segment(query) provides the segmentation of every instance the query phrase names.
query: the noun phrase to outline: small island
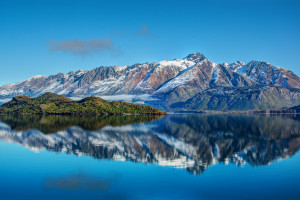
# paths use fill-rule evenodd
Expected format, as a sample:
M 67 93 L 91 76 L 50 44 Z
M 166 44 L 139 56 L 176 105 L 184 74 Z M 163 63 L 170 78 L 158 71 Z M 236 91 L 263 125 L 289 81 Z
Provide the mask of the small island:
M 38 97 L 34 98 L 26 96 L 20 96 L 14 97 L 11 101 L 4 104 L 0 107 L 0 114 L 50 114 L 75 115 L 166 115 L 166 112 L 160 110 L 156 108 L 149 106 L 145 106 L 137 104 L 131 103 L 114 101 L 110 102 L 103 99 L 99 97 L 87 97 L 79 101 L 75 101 L 71 99 L 64 96 L 48 92 Z

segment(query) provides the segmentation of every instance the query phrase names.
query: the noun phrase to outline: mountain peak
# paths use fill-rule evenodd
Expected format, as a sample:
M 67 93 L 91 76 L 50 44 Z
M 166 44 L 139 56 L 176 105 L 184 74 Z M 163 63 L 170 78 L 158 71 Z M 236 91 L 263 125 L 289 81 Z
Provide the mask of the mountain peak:
M 197 98 L 191 99 L 197 94 L 202 94 L 212 101 L 220 97 L 210 94 L 222 95 L 226 93 L 230 97 L 229 92 L 227 93 L 216 87 L 225 88 L 238 88 L 237 91 L 244 87 L 247 94 L 252 95 L 252 87 L 261 87 L 261 85 L 274 86 L 275 90 L 282 92 L 269 94 L 265 96 L 265 100 L 257 99 L 252 105 L 251 109 L 260 104 L 271 105 L 267 100 L 272 98 L 276 99 L 278 95 L 290 106 L 300 105 L 300 77 L 291 72 L 262 61 L 252 61 L 248 63 L 239 62 L 219 64 L 210 61 L 202 54 L 197 52 L 187 55 L 184 59 L 166 60 L 145 64 L 136 64 L 129 66 L 115 66 L 107 67 L 101 66 L 90 70 L 73 72 L 69 74 L 58 74 L 22 82 L 12 84 L 8 84 L 0 87 L 0 102 L 6 102 L 17 96 L 24 95 L 35 97 L 45 94 L 39 98 L 40 102 L 55 102 L 59 99 L 64 102 L 71 101 L 65 97 L 58 97 L 53 94 L 45 92 L 51 92 L 62 95 L 79 99 L 89 96 L 101 96 L 105 99 L 110 100 L 121 100 L 131 102 L 137 102 L 147 105 L 154 105 L 167 110 L 172 111 L 181 109 L 200 109 L 200 107 L 180 107 L 174 106 L 172 104 L 189 101 L 187 105 L 197 105 L 204 101 L 203 105 L 206 106 L 206 100 Z M 272 109 L 281 108 L 281 99 L 278 103 L 274 102 Z M 239 105 L 243 105 L 247 102 L 245 97 Z M 296 90 L 291 91 L 285 88 L 296 88 Z M 223 109 L 233 109 L 233 107 L 227 107 Z M 220 109 L 216 106 L 211 109 Z M 242 94 L 236 92 L 237 96 Z M 188 100 L 195 101 L 195 104 Z M 21 101 L 25 98 L 19 98 Z M 244 107 L 238 107 L 240 110 Z
M 199 62 L 207 58 L 201 53 L 197 52 L 194 53 L 190 54 L 184 58 L 186 60 L 195 62 Z

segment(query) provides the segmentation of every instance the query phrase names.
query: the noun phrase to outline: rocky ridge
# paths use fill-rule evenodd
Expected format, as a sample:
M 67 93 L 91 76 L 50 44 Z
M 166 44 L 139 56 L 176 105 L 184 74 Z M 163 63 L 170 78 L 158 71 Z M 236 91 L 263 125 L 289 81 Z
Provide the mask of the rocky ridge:
M 0 87 L 0 99 L 4 99 L 11 98 L 15 96 L 24 95 L 36 97 L 46 92 L 51 92 L 69 97 L 78 99 L 88 96 L 99 96 L 108 100 L 121 100 L 156 106 L 167 111 L 172 111 L 176 103 L 188 103 L 193 101 L 197 96 L 205 94 L 207 90 L 217 91 L 226 90 L 226 88 L 243 88 L 248 98 L 254 98 L 252 90 L 261 90 L 260 94 L 256 97 L 259 99 L 267 95 L 280 95 L 275 98 L 285 99 L 288 107 L 299 105 L 299 90 L 294 90 L 291 92 L 286 92 L 291 88 L 300 89 L 300 78 L 292 72 L 286 69 L 274 66 L 266 62 L 256 61 L 252 61 L 246 64 L 242 62 L 238 61 L 231 64 L 226 63 L 220 64 L 215 63 L 206 58 L 202 53 L 193 53 L 182 59 L 175 59 L 171 61 L 164 61 L 149 63 L 137 64 L 130 66 L 116 66 L 106 67 L 102 66 L 88 71 L 80 70 L 76 72 L 71 72 L 67 74 L 60 73 L 56 75 L 46 76 L 39 75 L 18 83 L 8 84 Z M 282 104 L 269 104 L 268 102 L 258 100 L 253 102 L 255 108 L 277 109 L 282 107 Z M 198 105 L 200 109 L 207 107 L 208 109 L 219 110 L 219 107 L 212 107 L 208 105 Z M 216 94 L 214 95 L 205 97 L 209 102 L 214 101 Z M 241 106 L 227 106 L 228 109 L 235 109 Z M 278 92 L 273 94 L 274 86 Z M 246 102 L 245 96 L 240 101 Z M 252 109 L 249 107 L 244 107 L 244 109 Z M 248 90 L 247 87 L 252 88 Z

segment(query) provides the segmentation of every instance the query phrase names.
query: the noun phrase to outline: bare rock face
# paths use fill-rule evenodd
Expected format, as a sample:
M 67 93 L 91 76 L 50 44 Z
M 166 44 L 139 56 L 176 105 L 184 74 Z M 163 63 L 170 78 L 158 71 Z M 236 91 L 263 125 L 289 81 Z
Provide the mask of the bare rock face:
M 50 92 L 70 97 L 79 98 L 83 98 L 87 96 L 96 96 L 105 97 L 109 100 L 120 100 L 143 103 L 149 105 L 153 105 L 166 110 L 172 110 L 172 104 L 185 102 L 192 98 L 196 95 L 203 94 L 204 91 L 221 87 L 242 88 L 253 86 L 261 87 L 262 85 L 267 86 L 275 86 L 283 88 L 296 88 L 300 89 L 300 78 L 291 71 L 278 67 L 272 65 L 266 62 L 252 61 L 247 64 L 239 61 L 231 64 L 226 63 L 220 64 L 215 63 L 209 60 L 201 53 L 193 53 L 182 59 L 175 59 L 171 61 L 166 60 L 152 63 L 137 64 L 130 66 L 123 66 L 99 67 L 88 71 L 80 70 L 76 72 L 71 72 L 67 74 L 60 73 L 56 75 L 46 76 L 38 75 L 21 82 L 9 84 L 0 87 L 0 102 L 13 97 L 23 95 L 35 97 L 45 93 Z M 289 99 L 294 97 L 288 96 L 283 97 L 292 103 Z M 270 106 L 266 105 L 265 108 L 274 108 L 274 105 Z M 275 106 L 277 108 L 281 108 L 281 105 Z M 257 104 L 262 103 L 257 100 Z M 294 103 L 290 105 L 296 106 Z

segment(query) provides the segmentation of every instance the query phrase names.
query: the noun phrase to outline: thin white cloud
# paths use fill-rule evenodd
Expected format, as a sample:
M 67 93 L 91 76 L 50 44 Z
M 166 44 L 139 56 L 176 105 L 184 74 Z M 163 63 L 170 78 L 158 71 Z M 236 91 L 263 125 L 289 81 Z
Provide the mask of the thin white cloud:
M 157 36 L 155 35 L 151 32 L 150 31 L 147 25 L 146 24 L 142 24 L 142 28 L 138 31 L 137 30 L 136 35 L 140 36 L 144 36 L 153 37 L 153 38 Z
M 107 38 L 101 39 L 102 38 L 98 39 L 92 39 L 88 41 L 78 40 L 65 40 L 59 41 L 53 40 L 49 42 L 49 46 L 50 50 L 54 52 L 57 51 L 69 53 L 77 55 L 84 55 L 96 53 L 110 52 L 114 54 L 119 54 L 119 50 L 115 47 L 115 45 L 111 39 Z

